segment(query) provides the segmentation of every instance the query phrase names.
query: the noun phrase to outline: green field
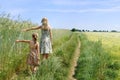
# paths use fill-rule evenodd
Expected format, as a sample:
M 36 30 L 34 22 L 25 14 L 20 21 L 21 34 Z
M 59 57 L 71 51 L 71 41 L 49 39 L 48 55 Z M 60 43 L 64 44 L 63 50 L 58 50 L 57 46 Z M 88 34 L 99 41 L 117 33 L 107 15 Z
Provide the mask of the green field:
M 94 33 L 86 33 L 87 36 L 89 40 L 94 41 L 101 40 L 102 43 L 104 48 L 105 48 L 105 49 L 107 52 L 108 50 L 113 57 L 115 62 L 116 61 L 120 63 L 120 33 L 96 33 L 92 32 Z M 119 79 L 118 80 L 120 79 L 120 70 L 119 73 Z
M 18 80 L 67 80 L 69 71 L 69 69 L 71 65 L 70 63 L 73 57 L 73 54 L 76 48 L 78 42 L 77 38 L 79 37 L 77 35 L 68 30 L 62 29 L 58 29 L 60 30 L 54 29 L 52 30 L 53 36 L 53 53 L 49 59 L 44 61 L 39 61 L 42 63 L 40 64 L 38 72 L 34 75 L 30 75 L 28 74 L 29 70 L 27 67 L 26 63 L 26 59 L 27 55 L 29 52 L 29 48 L 27 44 L 21 43 L 16 44 L 15 41 L 17 39 L 21 39 L 19 40 L 25 39 L 30 40 L 31 38 L 31 34 L 34 32 L 35 32 L 39 33 L 39 39 L 40 37 L 40 30 L 36 31 L 25 32 L 20 31 L 25 28 L 36 26 L 38 25 L 34 24 L 33 24 L 29 21 L 14 20 L 16 21 L 11 20 L 7 15 L 5 16 L 0 17 L 0 64 L 0 80 L 11 80 L 9 79 Z
M 120 43 L 119 41 L 120 39 L 120 33 L 101 33 L 90 32 L 86 33 L 80 33 L 81 47 L 81 51 L 80 55 L 81 53 L 79 60 L 78 59 L 78 64 L 75 77 L 79 80 L 120 80 L 120 60 L 119 62 L 120 58 L 119 59 L 120 55 L 120 45 L 119 47 Z
M 31 33 L 35 32 L 39 33 L 39 40 L 41 35 L 40 30 L 34 31 L 24 32 L 21 31 L 21 30 L 29 27 L 38 26 L 29 21 L 14 20 L 10 20 L 9 15 L 1 15 L 0 20 L 0 80 L 68 80 L 68 78 L 70 71 L 70 67 L 73 66 L 71 63 L 74 57 L 75 51 L 78 45 L 78 40 L 80 40 L 81 46 L 80 51 L 80 55 L 76 69 L 75 77 L 79 80 L 119 80 L 120 78 L 120 70 L 119 72 L 120 67 L 119 63 L 120 51 L 120 33 L 93 33 L 91 32 L 87 33 L 71 32 L 70 30 L 62 29 L 52 29 L 53 37 L 53 52 L 50 56 L 48 60 L 43 60 L 45 61 L 40 60 L 41 64 L 40 63 L 39 69 L 36 74 L 33 75 L 29 73 L 30 71 L 27 65 L 26 64 L 26 59 L 27 55 L 29 52 L 29 48 L 27 44 L 23 43 L 15 43 L 15 40 L 20 39 L 20 40 L 24 39 L 31 40 Z
M 117 56 L 119 59 L 120 55 L 120 33 L 86 33 L 86 34 L 88 37 L 88 39 L 94 41 L 101 40 L 104 48 L 106 48 L 106 50 L 110 51 L 112 55 L 113 53 L 113 56 Z

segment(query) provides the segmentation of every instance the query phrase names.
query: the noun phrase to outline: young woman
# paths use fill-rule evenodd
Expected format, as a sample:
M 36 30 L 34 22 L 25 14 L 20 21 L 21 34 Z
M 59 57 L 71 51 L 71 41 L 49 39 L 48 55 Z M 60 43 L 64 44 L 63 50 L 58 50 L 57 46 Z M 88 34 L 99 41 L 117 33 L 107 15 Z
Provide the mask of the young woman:
M 21 42 L 28 43 L 30 48 L 30 53 L 28 55 L 27 60 L 27 64 L 30 65 L 30 70 L 31 68 L 32 73 L 35 73 L 36 69 L 39 64 L 39 59 L 40 61 L 39 56 L 39 43 L 37 42 L 38 34 L 37 33 L 33 33 L 32 36 L 32 40 L 16 40 L 16 42 Z
M 35 27 L 28 29 L 23 30 L 25 31 L 36 30 L 41 29 L 41 34 L 40 47 L 40 52 L 43 56 L 43 59 L 47 59 L 50 53 L 52 53 L 52 32 L 50 26 L 48 24 L 48 19 L 47 18 L 43 18 L 41 21 L 42 25 L 37 27 Z

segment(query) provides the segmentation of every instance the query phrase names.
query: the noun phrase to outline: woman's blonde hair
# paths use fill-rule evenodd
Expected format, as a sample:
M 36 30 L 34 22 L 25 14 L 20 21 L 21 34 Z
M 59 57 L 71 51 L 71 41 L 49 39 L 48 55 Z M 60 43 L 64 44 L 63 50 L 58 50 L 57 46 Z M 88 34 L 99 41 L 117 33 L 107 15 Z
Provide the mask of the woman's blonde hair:
M 42 18 L 41 22 L 42 24 L 45 20 L 48 24 L 48 20 L 45 16 L 44 18 Z

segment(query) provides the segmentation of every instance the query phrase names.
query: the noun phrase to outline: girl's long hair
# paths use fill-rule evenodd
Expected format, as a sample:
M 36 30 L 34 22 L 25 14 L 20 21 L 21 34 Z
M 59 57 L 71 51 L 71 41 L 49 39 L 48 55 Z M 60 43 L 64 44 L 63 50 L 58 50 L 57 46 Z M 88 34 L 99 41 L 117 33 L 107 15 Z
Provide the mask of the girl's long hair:
M 32 36 L 34 40 L 35 45 L 37 43 L 38 35 L 37 33 L 33 33 Z

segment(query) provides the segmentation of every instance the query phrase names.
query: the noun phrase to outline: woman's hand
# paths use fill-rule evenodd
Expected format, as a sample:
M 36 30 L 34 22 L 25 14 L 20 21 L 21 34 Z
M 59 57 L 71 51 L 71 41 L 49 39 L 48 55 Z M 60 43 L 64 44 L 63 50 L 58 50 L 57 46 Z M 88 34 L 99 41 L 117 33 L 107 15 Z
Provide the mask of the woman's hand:
M 19 42 L 21 40 L 16 40 L 16 42 Z
M 24 32 L 29 31 L 26 29 L 21 30 Z

